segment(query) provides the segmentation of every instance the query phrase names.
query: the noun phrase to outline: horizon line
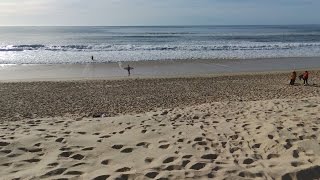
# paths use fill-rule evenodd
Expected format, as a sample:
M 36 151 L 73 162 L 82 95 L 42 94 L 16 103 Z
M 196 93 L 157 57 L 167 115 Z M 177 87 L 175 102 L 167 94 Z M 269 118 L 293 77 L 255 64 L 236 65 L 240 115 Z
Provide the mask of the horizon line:
M 294 26 L 313 25 L 320 25 L 320 24 L 314 23 L 312 24 L 237 24 L 219 25 L 0 25 L 0 27 L 181 27 L 202 26 Z

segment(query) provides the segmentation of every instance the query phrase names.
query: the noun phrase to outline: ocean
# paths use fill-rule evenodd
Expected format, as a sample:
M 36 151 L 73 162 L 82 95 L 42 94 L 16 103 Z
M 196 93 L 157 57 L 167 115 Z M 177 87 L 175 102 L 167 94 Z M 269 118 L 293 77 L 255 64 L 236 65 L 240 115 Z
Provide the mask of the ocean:
M 320 57 L 320 25 L 292 25 L 288 26 L 165 26 L 111 27 L 106 26 L 96 27 L 0 27 L 0 64 L 73 64 L 117 62 L 153 60 L 201 59 L 246 59 L 269 58 L 294 57 Z M 92 55 L 95 61 L 90 60 Z

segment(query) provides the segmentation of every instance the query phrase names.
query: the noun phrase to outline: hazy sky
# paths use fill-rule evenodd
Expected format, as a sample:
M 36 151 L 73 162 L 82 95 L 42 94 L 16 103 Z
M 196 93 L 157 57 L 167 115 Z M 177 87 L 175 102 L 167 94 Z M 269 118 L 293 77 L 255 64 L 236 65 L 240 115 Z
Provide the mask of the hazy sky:
M 209 25 L 268 24 L 320 24 L 320 0 L 0 0 L 0 25 L 111 25 Z

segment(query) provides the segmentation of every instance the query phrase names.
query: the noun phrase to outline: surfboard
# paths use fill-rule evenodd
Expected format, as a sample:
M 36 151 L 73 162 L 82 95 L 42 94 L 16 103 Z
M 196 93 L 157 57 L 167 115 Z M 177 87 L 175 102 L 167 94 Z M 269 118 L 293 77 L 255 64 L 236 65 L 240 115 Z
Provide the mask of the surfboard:
M 127 70 L 131 70 L 135 68 L 131 67 L 126 67 L 123 69 Z

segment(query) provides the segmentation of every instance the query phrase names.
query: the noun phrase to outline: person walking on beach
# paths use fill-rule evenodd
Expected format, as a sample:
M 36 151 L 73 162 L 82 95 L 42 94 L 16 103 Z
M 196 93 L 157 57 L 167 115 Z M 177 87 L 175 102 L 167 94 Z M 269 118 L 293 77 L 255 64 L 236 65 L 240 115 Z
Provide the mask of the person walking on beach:
M 308 71 L 305 71 L 303 75 L 304 85 L 308 85 L 308 81 L 309 73 Z
M 132 75 L 131 74 L 131 70 L 135 69 L 132 67 L 131 68 L 129 64 L 128 67 L 123 68 L 126 69 L 128 72 L 128 76 Z
M 91 60 L 94 61 L 94 57 L 92 56 L 91 55 Z
M 290 85 L 294 85 L 297 75 L 296 71 L 293 71 L 291 75 Z

